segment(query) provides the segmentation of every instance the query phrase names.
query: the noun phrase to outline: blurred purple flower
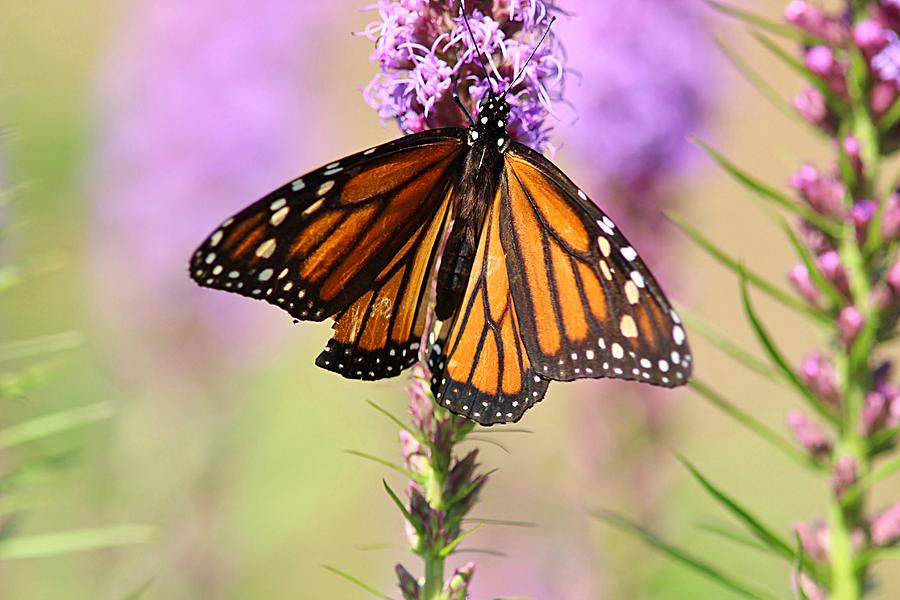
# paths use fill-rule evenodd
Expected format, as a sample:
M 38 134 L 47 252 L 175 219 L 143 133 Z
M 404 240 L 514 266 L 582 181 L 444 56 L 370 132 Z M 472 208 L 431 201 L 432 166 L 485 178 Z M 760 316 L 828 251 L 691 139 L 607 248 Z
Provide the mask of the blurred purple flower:
M 841 456 L 834 465 L 832 476 L 832 488 L 838 497 L 842 496 L 849 488 L 857 482 L 858 478 L 858 464 L 856 459 L 851 456 Z
M 476 117 L 478 103 L 490 89 L 491 83 L 485 78 L 479 57 L 484 57 L 497 91 L 505 90 L 528 58 L 548 25 L 553 4 L 543 0 L 497 0 L 491 3 L 472 2 L 466 8 L 476 47 L 459 14 L 459 0 L 378 0 L 379 19 L 366 27 L 364 34 L 376 44 L 371 58 L 381 69 L 364 91 L 366 101 L 385 120 L 396 119 L 403 132 L 416 132 L 439 127 L 468 125 L 464 116 L 453 101 L 451 95 L 454 77 L 458 80 L 460 97 Z M 555 102 L 561 99 L 564 77 L 564 55 L 555 34 L 551 33 L 539 49 L 521 79 L 508 94 L 511 110 L 508 128 L 514 139 L 540 150 L 548 149 L 550 127 L 547 123 Z
M 802 411 L 791 411 L 787 417 L 787 424 L 797 442 L 812 455 L 818 457 L 825 456 L 831 451 L 831 443 L 826 434 L 821 427 L 813 422 Z
M 879 76 L 881 80 L 894 83 L 900 86 L 900 39 L 894 31 L 887 31 L 887 43 L 882 50 L 872 58 L 871 63 L 872 67 Z
M 814 353 L 802 361 L 799 372 L 800 377 L 814 395 L 828 407 L 838 407 L 840 400 L 840 394 L 838 384 L 837 375 L 831 362 L 826 357 L 819 353 Z
M 900 541 L 900 503 L 896 503 L 876 516 L 872 521 L 870 525 L 870 534 L 873 544 L 877 546 L 886 546 L 894 544 Z
M 811 557 L 815 561 L 824 563 L 827 560 L 829 547 L 829 537 L 827 525 L 823 521 L 819 520 L 812 523 L 811 525 L 804 522 L 795 523 L 794 530 L 802 546 L 804 553 Z
M 132 9 L 122 35 L 109 49 L 100 94 L 99 156 L 93 171 L 96 223 L 93 240 L 98 289 L 105 315 L 110 308 L 127 311 L 128 325 L 149 336 L 177 335 L 196 344 L 205 336 L 184 336 L 185 328 L 225 334 L 231 339 L 243 328 L 231 312 L 226 325 L 221 313 L 240 302 L 239 298 L 201 291 L 186 278 L 184 262 L 194 248 L 221 218 L 253 201 L 305 163 L 303 140 L 317 139 L 315 122 L 303 109 L 315 96 L 303 92 L 303 68 L 315 43 L 314 31 L 327 11 L 317 10 L 313 4 L 279 0 L 264 0 L 250 4 L 236 0 L 183 2 L 165 0 L 142 3 Z M 123 313 L 113 311 L 112 319 L 121 322 Z M 136 332 L 123 328 L 130 340 Z M 302 122 L 304 135 L 297 135 Z

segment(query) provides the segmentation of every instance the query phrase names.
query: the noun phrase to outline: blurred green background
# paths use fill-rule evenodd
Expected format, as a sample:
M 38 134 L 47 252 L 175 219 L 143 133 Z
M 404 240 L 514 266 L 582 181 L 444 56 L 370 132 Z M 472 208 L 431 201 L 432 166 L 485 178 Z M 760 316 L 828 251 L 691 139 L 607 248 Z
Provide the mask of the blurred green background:
M 146 598 L 364 598 L 368 596 L 320 568 L 323 563 L 337 566 L 387 592 L 394 590 L 393 564 L 416 562 L 399 550 L 360 551 L 367 544 L 404 544 L 401 519 L 382 491 L 381 477 L 402 488 L 399 476 L 343 453 L 354 448 L 385 457 L 399 456 L 397 431 L 363 402 L 368 398 L 401 414 L 407 402 L 402 381 L 355 383 L 317 369 L 312 362 L 329 335 L 328 325 L 297 324 L 271 307 L 195 293 L 180 262 L 166 287 L 155 278 L 145 292 L 145 263 L 125 261 L 116 244 L 133 236 L 166 254 L 170 230 L 110 232 L 124 221 L 98 216 L 139 175 L 115 171 L 116 157 L 98 158 L 109 113 L 101 98 L 115 68 L 115 49 L 134 23 L 130 3 L 99 0 L 1 0 L 0 5 L 0 121 L 4 126 L 5 177 L 12 194 L 5 211 L 4 260 L 40 260 L 52 265 L 2 297 L 4 339 L 12 340 L 66 331 L 80 331 L 85 341 L 78 349 L 53 356 L 46 385 L 3 407 L 4 424 L 102 400 L 114 403 L 114 418 L 48 443 L 79 449 L 58 474 L 35 486 L 48 503 L 14 525 L 24 534 L 124 523 L 154 525 L 157 539 L 151 543 L 57 557 L 0 561 L 0 596 L 7 598 L 122 598 L 148 581 Z M 785 531 L 796 520 L 814 518 L 822 509 L 827 486 L 785 461 L 689 391 L 667 395 L 666 419 L 651 435 L 630 388 L 593 382 L 552 386 L 546 400 L 522 422 L 533 434 L 493 434 L 510 452 L 483 444 L 482 461 L 494 474 L 475 515 L 532 522 L 534 528 L 484 528 L 471 545 L 506 553 L 464 555 L 477 563 L 475 597 L 696 599 L 732 597 L 592 519 L 589 510 L 603 506 L 650 519 L 647 525 L 786 597 L 788 566 L 698 531 L 697 523 L 727 521 L 677 463 L 675 453 L 684 453 L 717 482 Z M 307 52 L 305 64 L 284 66 L 302 103 L 287 131 L 282 160 L 253 184 L 258 195 L 303 170 L 394 136 L 364 104 L 359 89 L 372 75 L 367 40 L 350 36 L 372 18 L 344 0 L 297 11 L 296 33 Z M 777 112 L 738 78 L 725 73 L 711 137 L 731 157 L 769 182 L 783 183 L 802 159 L 826 161 L 830 149 L 797 120 Z M 763 273 L 779 279 L 791 263 L 791 252 L 779 231 L 746 193 L 697 155 L 695 168 L 677 182 L 682 215 Z M 677 263 L 684 282 L 678 299 L 752 348 L 754 342 L 740 314 L 735 279 L 683 242 Z M 697 372 L 735 401 L 778 429 L 796 399 L 734 365 L 694 335 Z M 791 314 L 759 297 L 758 303 L 789 354 L 796 359 L 819 343 Z M 715 24 L 786 96 L 798 87 L 793 77 L 727 23 Z M 190 220 L 201 235 L 230 211 L 255 198 L 244 193 L 225 207 L 212 202 L 172 216 L 173 224 Z M 873 598 L 897 598 L 900 572 L 885 565 L 878 572 L 883 588 Z M 587 175 L 564 146 L 556 158 L 576 181 Z M 876 495 L 879 504 L 900 496 L 896 477 Z M 782 3 L 766 0 L 752 7 L 777 19 Z M 222 138 L 227 144 L 230 123 L 222 121 Z M 218 90 L 206 87 L 212 104 Z

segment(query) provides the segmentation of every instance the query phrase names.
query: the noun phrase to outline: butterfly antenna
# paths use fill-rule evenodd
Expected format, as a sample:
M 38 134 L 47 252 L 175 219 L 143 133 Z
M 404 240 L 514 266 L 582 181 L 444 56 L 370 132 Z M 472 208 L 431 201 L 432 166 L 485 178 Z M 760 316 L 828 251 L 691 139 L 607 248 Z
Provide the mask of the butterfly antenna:
M 480 63 L 484 73 L 493 93 L 494 87 L 481 51 L 478 46 L 466 14 L 464 0 L 460 0 L 460 11 L 466 27 L 476 51 Z
M 528 58 L 502 96 L 501 99 L 505 98 L 511 89 L 518 83 L 519 79 L 523 76 L 528 65 L 535 56 L 538 50 L 544 42 L 549 34 L 552 26 L 556 19 L 553 15 L 545 31 Z

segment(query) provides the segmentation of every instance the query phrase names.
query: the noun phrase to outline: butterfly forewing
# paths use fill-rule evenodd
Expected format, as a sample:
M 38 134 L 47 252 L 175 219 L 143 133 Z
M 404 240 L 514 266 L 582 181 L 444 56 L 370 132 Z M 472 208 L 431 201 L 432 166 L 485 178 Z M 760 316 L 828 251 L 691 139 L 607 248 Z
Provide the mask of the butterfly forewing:
M 463 129 L 433 130 L 406 137 L 328 165 L 296 179 L 224 222 L 196 251 L 190 267 L 191 277 L 201 285 L 229 291 L 266 301 L 287 310 L 295 319 L 320 321 L 344 311 L 375 286 L 391 262 L 396 261 L 405 244 L 433 220 L 445 200 L 466 137 Z
M 538 373 L 550 379 L 566 381 L 581 378 L 614 377 L 671 387 L 683 384 L 690 375 L 692 359 L 681 322 L 648 269 L 613 223 L 561 171 L 541 155 L 518 143 L 507 151 L 501 215 L 503 247 L 506 251 L 512 292 L 527 352 Z
M 444 323 L 429 359 L 432 376 L 432 390 L 439 404 L 458 414 L 485 425 L 518 421 L 526 410 L 543 398 L 549 382 L 534 371 L 524 346 L 510 288 L 506 260 L 500 237 L 499 192 L 486 217 L 477 252 L 461 306 L 452 319 Z

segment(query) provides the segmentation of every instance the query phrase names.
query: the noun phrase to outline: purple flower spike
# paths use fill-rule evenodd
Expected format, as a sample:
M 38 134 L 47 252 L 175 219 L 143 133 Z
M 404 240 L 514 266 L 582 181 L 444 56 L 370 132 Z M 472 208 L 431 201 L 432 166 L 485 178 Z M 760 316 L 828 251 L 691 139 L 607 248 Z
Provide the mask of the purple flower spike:
M 838 407 L 840 400 L 840 394 L 838 390 L 837 376 L 830 361 L 818 353 L 814 353 L 802 362 L 800 370 L 801 378 L 817 398 L 829 407 Z
M 877 546 L 888 546 L 897 543 L 900 539 L 900 503 L 897 503 L 885 510 L 873 519 L 870 526 L 870 536 L 873 543 Z
M 847 306 L 840 311 L 838 319 L 838 326 L 840 333 L 841 339 L 846 346 L 851 346 L 864 325 L 864 319 L 860 311 L 855 306 Z
M 365 100 L 385 120 L 395 119 L 404 132 L 416 132 L 439 127 L 467 125 L 465 117 L 453 101 L 451 88 L 456 78 L 461 99 L 477 118 L 479 102 L 492 87 L 504 92 L 523 66 L 549 24 L 553 3 L 542 0 L 498 0 L 492 3 L 478 3 L 478 8 L 466 7 L 475 45 L 459 13 L 459 2 L 416 0 L 379 0 L 376 6 L 381 18 L 367 27 L 363 33 L 377 45 L 370 58 L 382 68 L 364 91 Z M 546 123 L 556 101 L 561 100 L 565 76 L 563 52 L 555 35 L 551 33 L 508 96 L 511 107 L 508 129 L 514 139 L 540 150 L 548 149 L 550 128 Z M 488 65 L 490 80 L 483 73 L 481 57 Z
M 787 417 L 787 424 L 797 442 L 812 455 L 818 457 L 826 456 L 830 452 L 831 444 L 825 433 L 818 425 L 814 423 L 801 411 L 791 411 Z
M 832 487 L 835 493 L 838 497 L 842 496 L 849 488 L 857 482 L 858 478 L 858 471 L 857 460 L 851 456 L 843 456 L 839 458 L 834 467 L 832 477 Z

